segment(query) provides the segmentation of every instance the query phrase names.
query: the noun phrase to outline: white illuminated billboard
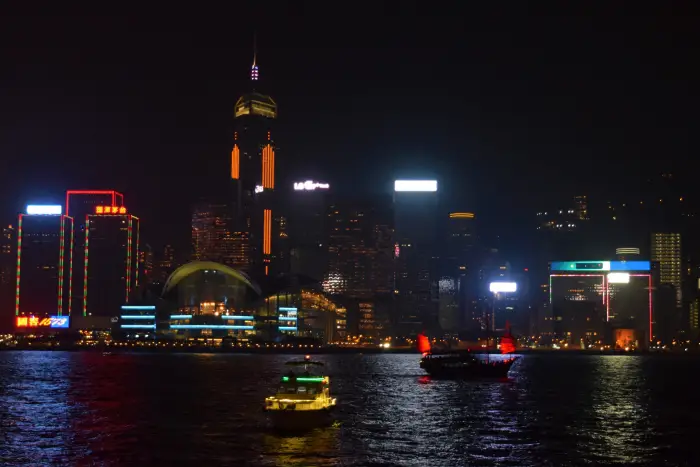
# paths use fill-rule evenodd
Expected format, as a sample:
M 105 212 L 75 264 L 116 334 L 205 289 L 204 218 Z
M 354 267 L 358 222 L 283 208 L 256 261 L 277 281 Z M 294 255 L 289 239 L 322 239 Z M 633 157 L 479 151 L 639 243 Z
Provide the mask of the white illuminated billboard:
M 437 192 L 437 180 L 396 180 L 394 188 L 396 192 Z
M 613 284 L 625 284 L 629 283 L 630 279 L 630 275 L 631 274 L 627 273 L 615 272 L 617 273 L 610 273 L 607 275 L 608 281 L 608 283 Z
M 502 293 L 517 292 L 517 283 L 513 282 L 491 282 L 489 286 L 490 292 L 495 293 Z
M 308 180 L 304 182 L 294 182 L 294 190 L 299 191 L 313 191 L 317 189 L 329 189 L 329 184 L 327 183 L 316 182 L 311 180 Z
M 62 205 L 28 205 L 25 212 L 29 215 L 62 215 Z

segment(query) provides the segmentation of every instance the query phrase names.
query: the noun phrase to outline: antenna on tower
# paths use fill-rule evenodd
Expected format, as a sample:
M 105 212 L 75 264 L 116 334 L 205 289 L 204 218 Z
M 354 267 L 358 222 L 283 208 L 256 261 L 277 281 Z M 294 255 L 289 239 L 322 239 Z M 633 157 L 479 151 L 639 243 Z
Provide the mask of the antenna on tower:
M 258 34 L 254 33 L 253 54 L 253 61 L 251 69 L 251 80 L 253 81 L 257 81 L 259 76 L 259 72 L 257 64 L 257 35 Z

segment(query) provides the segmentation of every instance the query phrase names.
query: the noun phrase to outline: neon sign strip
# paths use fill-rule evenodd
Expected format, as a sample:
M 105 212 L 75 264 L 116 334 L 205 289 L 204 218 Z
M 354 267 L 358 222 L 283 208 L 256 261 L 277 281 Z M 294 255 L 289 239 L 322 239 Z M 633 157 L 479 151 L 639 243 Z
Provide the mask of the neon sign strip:
M 136 245 L 135 266 L 136 264 L 135 273 L 135 288 L 138 288 L 139 284 L 139 277 L 140 255 L 140 219 L 136 218 L 137 222 L 136 225 Z
M 22 239 L 23 231 L 22 226 L 23 220 L 23 216 L 24 215 L 20 214 L 18 220 L 18 244 L 17 248 L 16 277 L 15 310 L 15 314 L 19 316 L 20 306 L 20 287 L 21 265 Z
M 323 377 L 298 377 L 297 376 L 296 381 L 305 382 L 323 382 L 325 378 Z M 287 382 L 290 381 L 290 377 L 286 376 L 283 376 L 282 379 L 283 382 Z
M 169 326 L 172 329 L 222 329 L 245 330 L 253 330 L 255 326 L 231 325 L 176 325 L 174 324 Z
M 88 286 L 88 274 L 89 252 L 89 240 L 90 222 L 89 215 L 86 215 L 85 234 L 84 258 L 83 283 L 83 316 L 87 316 L 87 308 Z
M 75 227 L 73 218 L 70 218 L 71 222 L 70 244 L 69 247 L 69 287 L 68 294 L 69 292 L 68 305 L 68 313 L 70 314 L 72 311 L 72 294 L 73 286 L 72 288 L 73 270 L 73 255 L 74 233 Z
M 58 265 L 59 269 L 58 274 L 58 306 L 57 311 L 59 316 L 63 315 L 62 314 L 63 308 L 63 296 L 64 274 L 64 258 L 65 236 L 65 217 L 61 215 L 59 238 L 60 236 L 59 245 L 59 258 Z
M 653 341 L 653 289 L 652 274 L 630 274 L 630 277 L 648 277 L 648 290 L 649 312 L 649 341 Z
M 132 233 L 133 225 L 132 216 L 128 216 L 127 239 L 127 249 L 126 270 L 126 274 L 125 301 L 128 303 L 130 295 L 131 283 L 131 269 L 132 257 L 131 253 L 132 245 Z

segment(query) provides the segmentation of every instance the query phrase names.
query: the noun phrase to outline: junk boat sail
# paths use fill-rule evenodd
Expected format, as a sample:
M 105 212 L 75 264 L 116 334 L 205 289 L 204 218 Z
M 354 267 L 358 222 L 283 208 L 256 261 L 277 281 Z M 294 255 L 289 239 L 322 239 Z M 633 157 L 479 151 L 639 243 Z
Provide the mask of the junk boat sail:
M 281 382 L 276 395 L 266 398 L 263 410 L 268 413 L 273 424 L 280 428 L 294 429 L 317 426 L 331 421 L 330 412 L 336 405 L 336 399 L 330 396 L 330 380 L 328 376 L 312 375 L 308 368 L 313 366 L 320 367 L 324 363 L 312 361 L 308 355 L 301 361 L 290 361 L 285 364 L 297 368 L 303 367 L 304 372 L 296 372 L 292 369 L 281 378 Z
M 422 333 L 418 337 L 418 349 L 423 355 L 419 366 L 432 376 L 440 378 L 452 378 L 456 379 L 475 378 L 499 378 L 506 377 L 517 357 L 512 357 L 504 359 L 491 359 L 487 357 L 486 361 L 477 357 L 468 350 L 449 351 L 432 353 L 428 338 Z M 508 354 L 515 351 L 514 340 L 508 328 L 507 334 L 501 338 L 501 354 Z

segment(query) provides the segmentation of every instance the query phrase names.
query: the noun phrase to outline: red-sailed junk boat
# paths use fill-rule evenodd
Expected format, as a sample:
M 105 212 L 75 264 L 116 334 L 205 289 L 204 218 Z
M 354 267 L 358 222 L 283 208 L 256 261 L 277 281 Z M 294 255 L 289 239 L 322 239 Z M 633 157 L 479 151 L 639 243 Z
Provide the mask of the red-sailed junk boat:
M 462 379 L 471 378 L 499 378 L 506 377 L 511 367 L 518 357 L 513 356 L 509 358 L 493 359 L 489 358 L 485 359 L 478 358 L 468 350 L 463 350 L 440 352 L 431 352 L 430 342 L 422 332 L 418 337 L 418 349 L 423 355 L 419 366 L 432 376 L 440 378 Z M 515 352 L 515 342 L 508 325 L 506 334 L 501 339 L 501 353 L 505 355 Z

